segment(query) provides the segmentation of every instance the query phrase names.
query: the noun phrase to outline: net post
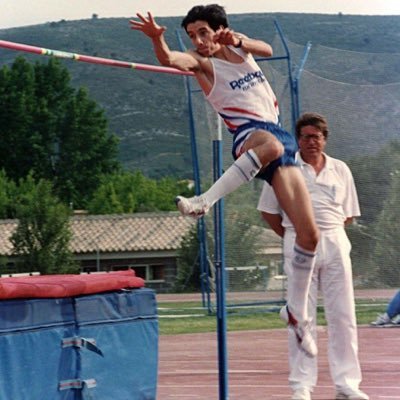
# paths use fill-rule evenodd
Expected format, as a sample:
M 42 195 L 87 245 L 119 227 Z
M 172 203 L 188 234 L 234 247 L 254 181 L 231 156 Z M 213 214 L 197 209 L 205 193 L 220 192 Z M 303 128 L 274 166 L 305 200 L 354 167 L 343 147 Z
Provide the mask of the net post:
M 227 329 L 225 296 L 226 292 L 226 284 L 225 280 L 226 276 L 225 266 L 224 221 L 224 200 L 223 198 L 218 201 L 214 207 L 214 223 L 215 257 L 216 283 L 217 319 L 218 353 L 219 385 L 219 400 L 228 400 L 228 382 Z M 222 126 L 220 117 L 218 115 L 218 126 L 216 138 L 213 142 L 213 166 L 214 182 L 223 174 L 222 137 Z

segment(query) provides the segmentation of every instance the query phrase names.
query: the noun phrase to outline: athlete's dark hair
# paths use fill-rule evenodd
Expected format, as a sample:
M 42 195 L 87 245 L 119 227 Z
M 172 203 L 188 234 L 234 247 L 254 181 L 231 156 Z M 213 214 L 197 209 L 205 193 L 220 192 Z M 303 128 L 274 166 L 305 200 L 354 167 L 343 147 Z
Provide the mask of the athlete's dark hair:
M 309 112 L 301 115 L 296 123 L 296 137 L 298 138 L 300 137 L 301 129 L 305 126 L 311 125 L 319 129 L 326 139 L 327 139 L 329 132 L 328 128 L 328 124 L 326 118 L 320 114 L 316 113 Z
M 199 5 L 200 6 L 195 6 L 191 9 L 183 20 L 181 26 L 187 31 L 188 24 L 193 23 L 200 20 L 202 21 L 206 21 L 213 30 L 216 31 L 222 26 L 225 28 L 228 27 L 228 19 L 224 8 L 217 4 L 210 4 L 205 6 Z

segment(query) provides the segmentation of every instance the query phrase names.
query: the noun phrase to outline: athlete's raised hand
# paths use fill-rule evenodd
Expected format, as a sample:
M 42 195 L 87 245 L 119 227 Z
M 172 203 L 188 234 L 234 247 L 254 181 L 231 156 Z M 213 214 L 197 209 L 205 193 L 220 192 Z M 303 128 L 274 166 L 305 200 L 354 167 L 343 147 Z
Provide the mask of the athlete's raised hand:
M 163 26 L 158 25 L 154 19 L 154 18 L 150 12 L 147 13 L 147 18 L 139 13 L 136 14 L 141 21 L 131 20 L 129 22 L 131 26 L 131 29 L 136 30 L 142 31 L 144 34 L 150 38 L 153 38 L 161 36 L 165 32 L 167 28 Z
M 233 45 L 233 46 L 237 45 L 239 41 L 238 34 L 233 31 L 232 29 L 228 28 L 222 28 L 217 30 L 213 38 L 214 42 L 217 42 L 224 45 Z

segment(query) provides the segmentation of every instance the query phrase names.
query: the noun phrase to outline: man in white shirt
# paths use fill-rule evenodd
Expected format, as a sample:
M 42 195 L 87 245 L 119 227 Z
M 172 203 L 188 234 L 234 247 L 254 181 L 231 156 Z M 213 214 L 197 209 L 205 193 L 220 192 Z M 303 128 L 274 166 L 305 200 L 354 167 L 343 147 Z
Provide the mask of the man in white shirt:
M 317 113 L 305 113 L 298 119 L 296 126 L 296 134 L 299 145 L 299 152 L 297 158 L 311 196 L 316 222 L 320 230 L 320 237 L 309 295 L 308 311 L 312 333 L 316 339 L 316 313 L 318 289 L 322 291 L 329 335 L 328 350 L 330 371 L 336 390 L 336 399 L 369 399 L 367 395 L 358 389 L 362 378 L 358 356 L 358 345 L 351 263 L 350 255 L 351 245 L 345 231 L 344 227 L 360 214 L 357 195 L 351 171 L 345 163 L 331 157 L 324 153 L 328 135 L 327 120 Z M 288 301 L 290 301 L 294 285 L 292 269 L 293 245 L 295 233 L 292 223 L 281 209 L 274 193 L 269 185 L 265 183 L 258 205 L 263 217 L 275 232 L 283 238 L 284 266 L 288 279 Z M 289 384 L 293 391 L 293 400 L 310 400 L 312 391 L 317 382 L 317 359 L 308 357 L 298 345 L 293 330 L 289 329 L 289 359 L 290 369 Z

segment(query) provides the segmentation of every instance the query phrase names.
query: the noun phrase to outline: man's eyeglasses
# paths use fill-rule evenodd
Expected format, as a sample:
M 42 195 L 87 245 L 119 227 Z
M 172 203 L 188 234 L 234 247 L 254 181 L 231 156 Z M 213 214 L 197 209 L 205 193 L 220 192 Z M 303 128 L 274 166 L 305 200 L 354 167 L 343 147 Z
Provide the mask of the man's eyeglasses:
M 301 134 L 300 137 L 302 140 L 309 141 L 313 140 L 317 141 L 321 141 L 324 137 L 325 136 L 321 133 L 319 134 Z

